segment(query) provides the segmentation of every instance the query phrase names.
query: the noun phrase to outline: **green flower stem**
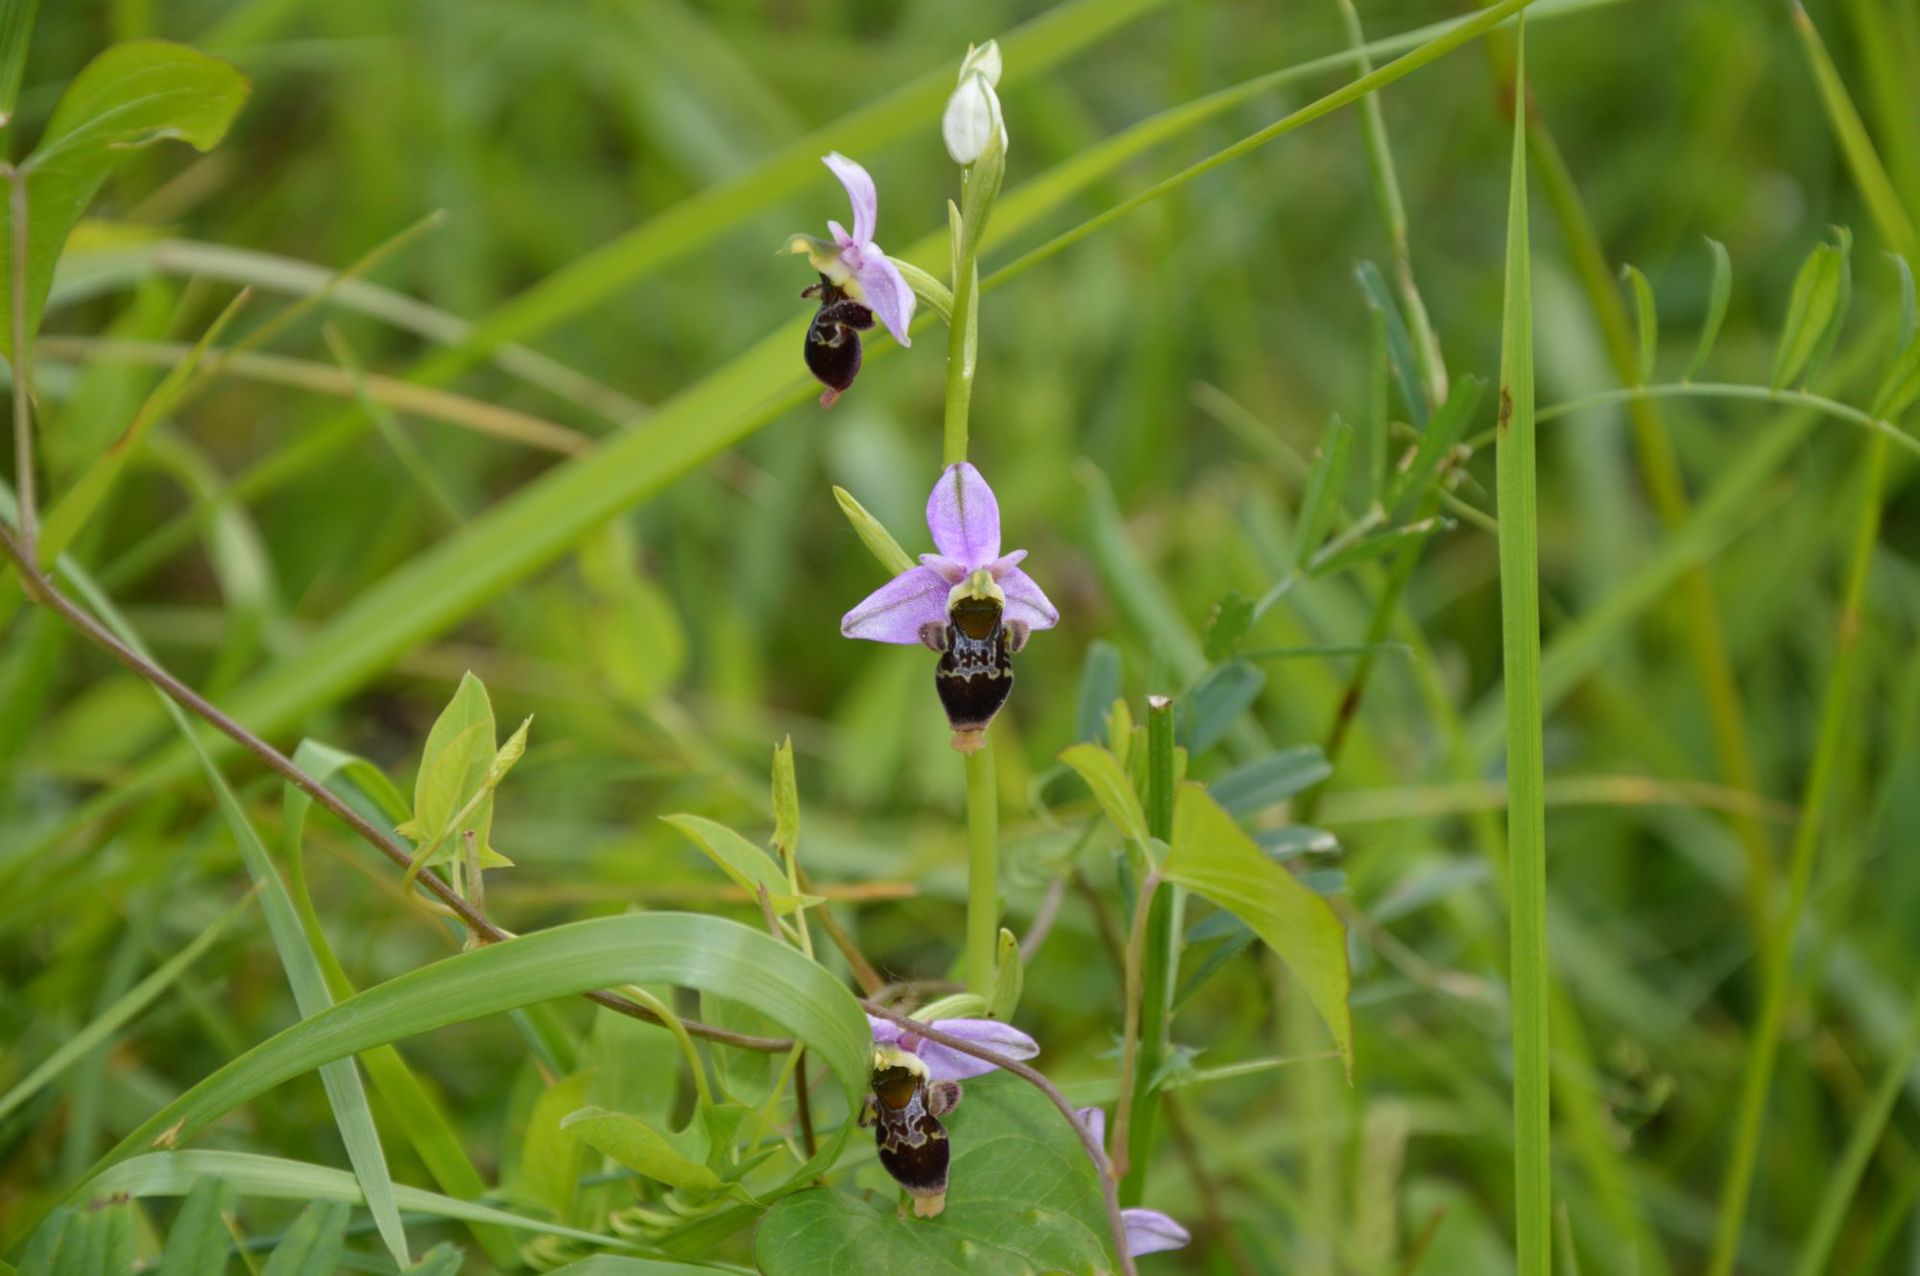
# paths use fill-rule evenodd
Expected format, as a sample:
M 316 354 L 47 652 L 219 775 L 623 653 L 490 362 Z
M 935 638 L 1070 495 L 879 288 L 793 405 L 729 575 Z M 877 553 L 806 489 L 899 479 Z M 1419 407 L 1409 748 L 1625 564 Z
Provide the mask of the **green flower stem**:
M 1759 1022 L 1752 1036 L 1737 1112 L 1733 1149 L 1722 1188 L 1710 1276 L 1728 1276 L 1734 1269 L 1761 1138 L 1782 1025 L 1792 985 L 1792 945 L 1805 911 L 1817 848 L 1826 829 L 1826 814 L 1846 747 L 1859 665 L 1859 642 L 1869 577 L 1879 533 L 1888 446 L 1884 435 L 1873 436 L 1864 461 L 1863 489 L 1843 602 L 1836 623 L 1835 656 L 1823 698 L 1816 751 L 1807 779 L 1789 863 L 1788 898 L 1768 948 Z
M 1125 1099 L 1127 1106 L 1117 1117 L 1116 1142 L 1123 1133 L 1125 1168 L 1119 1191 L 1122 1206 L 1137 1206 L 1144 1197 L 1158 1115 L 1159 1092 L 1155 1084 L 1166 1056 L 1179 950 L 1180 887 L 1169 886 L 1153 891 L 1154 879 L 1150 877 L 1135 908 L 1144 914 L 1144 931 L 1136 924 L 1141 952 L 1129 951 L 1130 965 L 1137 962 L 1138 1044 L 1135 1086 Z M 1149 835 L 1163 845 L 1171 839 L 1175 788 L 1173 701 L 1168 696 L 1149 697 L 1147 721 L 1148 761 L 1147 815 Z
M 985 998 L 991 994 L 995 975 L 1000 903 L 998 884 L 998 817 L 996 775 L 991 741 L 965 757 L 968 819 L 969 876 L 966 964 L 967 989 Z
M 944 464 L 950 465 L 965 461 L 968 455 L 968 430 L 970 406 L 977 354 L 979 274 L 976 255 L 962 262 L 955 282 L 952 320 L 949 331 L 948 367 L 944 423 Z

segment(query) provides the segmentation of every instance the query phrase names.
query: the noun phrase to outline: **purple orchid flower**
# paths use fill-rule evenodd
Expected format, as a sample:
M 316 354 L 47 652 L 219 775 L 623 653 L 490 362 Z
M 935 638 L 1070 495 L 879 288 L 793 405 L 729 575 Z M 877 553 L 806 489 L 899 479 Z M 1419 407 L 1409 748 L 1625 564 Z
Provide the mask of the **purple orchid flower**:
M 996 1065 L 919 1036 L 893 1022 L 868 1016 L 876 1047 L 889 1047 L 916 1058 L 925 1066 L 928 1080 L 935 1083 L 972 1079 L 997 1069 Z M 1031 1059 L 1039 1053 L 1039 1047 L 1032 1037 L 1004 1022 L 988 1019 L 958 1018 L 931 1021 L 930 1026 L 940 1032 L 960 1038 L 1018 1060 Z
M 1191 1242 L 1190 1232 L 1170 1217 L 1155 1210 L 1135 1207 L 1121 1210 L 1121 1216 L 1129 1257 L 1136 1257 L 1151 1253 L 1182 1248 Z M 1077 1115 L 1097 1143 L 1105 1143 L 1105 1117 L 1103 1109 L 1097 1107 L 1079 1108 Z
M 895 644 L 921 643 L 942 654 L 935 680 L 954 732 L 954 747 L 964 752 L 983 747 L 985 730 L 1010 693 L 1013 679 L 1010 656 L 1024 646 L 1031 632 L 1057 625 L 1059 613 L 1037 584 L 1017 565 L 1027 556 L 1024 549 L 1002 555 L 999 511 L 993 491 L 973 465 L 961 461 L 944 469 L 928 500 L 927 521 L 937 553 L 921 555 L 920 563 L 879 588 L 842 618 L 843 636 Z
M 874 1129 L 880 1163 L 911 1197 L 916 1217 L 935 1217 L 945 1209 L 951 1151 L 948 1135 L 940 1120 L 957 1106 L 962 1096 L 961 1081 L 994 1070 L 995 1065 L 921 1037 L 895 1023 L 868 1016 L 874 1043 L 870 1093 L 862 1106 L 857 1124 Z M 1039 1052 L 1034 1039 L 1002 1022 L 978 1019 L 934 1020 L 930 1027 L 1022 1060 Z
M 800 234 L 790 238 L 785 251 L 807 255 L 821 279 L 801 295 L 820 299 L 820 309 L 808 330 L 804 355 L 811 371 L 827 387 L 821 399 L 829 407 L 857 376 L 862 360 L 859 332 L 871 329 L 876 315 L 902 347 L 911 345 L 909 329 L 918 299 L 896 266 L 873 239 L 877 215 L 877 192 L 872 178 L 861 165 L 836 152 L 822 158 L 847 191 L 854 212 L 852 233 L 836 221 L 829 221 L 830 241 Z

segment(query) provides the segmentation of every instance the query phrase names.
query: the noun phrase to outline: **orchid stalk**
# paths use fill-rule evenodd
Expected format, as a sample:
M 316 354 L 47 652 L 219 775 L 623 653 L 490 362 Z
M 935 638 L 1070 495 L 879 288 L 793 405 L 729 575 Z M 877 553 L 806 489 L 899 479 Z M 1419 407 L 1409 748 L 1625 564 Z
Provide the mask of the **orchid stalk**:
M 978 345 L 979 251 L 990 209 L 1004 178 L 1007 138 L 994 89 L 1002 65 L 997 45 L 993 41 L 979 49 L 969 49 L 942 123 L 951 156 L 963 169 L 963 204 L 949 204 L 953 275 L 944 420 L 944 462 L 950 466 L 967 462 L 970 408 Z M 969 881 L 964 972 L 967 989 L 985 997 L 992 993 L 999 920 L 997 776 L 991 744 L 965 754 Z

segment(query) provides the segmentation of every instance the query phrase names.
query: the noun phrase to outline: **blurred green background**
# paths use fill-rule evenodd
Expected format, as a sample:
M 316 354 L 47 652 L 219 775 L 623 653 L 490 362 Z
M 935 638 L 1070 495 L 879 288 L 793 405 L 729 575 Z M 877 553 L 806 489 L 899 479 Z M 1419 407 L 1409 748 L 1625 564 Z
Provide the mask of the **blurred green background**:
M 798 376 L 806 267 L 773 250 L 846 210 L 817 154 L 838 145 L 877 177 L 880 242 L 897 254 L 943 226 L 957 183 L 936 126 L 948 76 L 969 41 L 1004 39 L 1009 202 L 1157 111 L 1347 47 L 1334 0 L 1082 3 L 1027 66 L 1007 32 L 1050 11 L 1042 4 L 785 0 L 43 1 L 15 129 L 31 138 L 65 82 L 106 43 L 157 34 L 233 60 L 254 84 L 230 137 L 207 156 L 162 144 L 131 158 L 70 246 L 39 354 L 45 485 L 55 493 L 125 426 L 177 342 L 194 342 L 243 282 L 257 285 L 234 335 L 284 308 L 301 264 L 338 271 L 444 209 L 341 294 L 267 343 L 332 392 L 287 386 L 237 361 L 174 412 L 76 548 L 166 664 L 222 705 L 327 670 L 270 728 L 283 749 L 308 736 L 364 753 L 408 786 L 426 730 L 464 669 L 484 677 L 503 724 L 535 714 L 531 749 L 500 797 L 489 911 L 515 932 L 640 906 L 755 913 L 658 815 L 689 809 L 759 829 L 770 746 L 792 735 L 806 809 L 805 863 L 887 976 L 939 979 L 956 959 L 965 882 L 960 782 L 923 653 L 843 642 L 836 618 L 883 578 L 830 495 L 847 487 L 914 553 L 938 456 L 945 331 L 881 353 L 831 412 L 778 381 L 707 401 L 698 387 L 776 329 Z M 1756 473 L 1743 469 L 1785 407 L 1688 399 L 1658 409 L 1701 525 L 1664 527 L 1620 405 L 1541 423 L 1544 641 L 1579 647 L 1547 724 L 1556 1047 L 1585 1040 L 1557 1074 L 1556 1191 L 1580 1270 L 1631 1273 L 1703 1265 L 1758 991 L 1740 820 L 1783 866 L 1829 670 L 1863 434 L 1829 419 Z M 1356 262 L 1394 260 L 1351 109 L 1265 145 L 1025 271 L 984 298 L 972 457 L 999 492 L 1007 536 L 1064 615 L 1025 652 L 999 739 L 1009 924 L 1023 931 L 1055 880 L 1067 881 L 1055 927 L 1028 970 L 1022 1017 L 1062 1081 L 1107 1076 L 1119 1019 L 1110 843 L 1082 836 L 1085 799 L 1050 764 L 1090 721 L 1080 693 L 1092 643 L 1116 648 L 1128 696 L 1192 686 L 1208 613 L 1229 590 L 1256 598 L 1286 571 L 1303 470 L 1331 416 L 1365 417 L 1378 363 Z M 1200 1067 L 1294 1055 L 1305 1061 L 1182 1092 L 1182 1129 L 1156 1162 L 1153 1203 L 1194 1226 L 1196 1246 L 1157 1265 L 1198 1271 L 1497 1272 L 1511 1265 L 1505 912 L 1476 816 L 1500 812 L 1500 650 L 1495 538 L 1464 520 L 1423 555 L 1354 732 L 1316 821 L 1338 835 L 1353 942 L 1358 1065 L 1351 1088 L 1279 969 L 1243 954 L 1184 1007 L 1174 1030 Z M 1865 406 L 1894 330 L 1899 279 L 1840 152 L 1787 4 L 1625 0 L 1555 7 L 1528 23 L 1530 104 L 1605 252 L 1646 271 L 1660 303 L 1659 380 L 1680 378 L 1708 307 L 1710 235 L 1732 254 L 1733 300 L 1706 379 L 1764 385 L 1795 270 L 1832 223 L 1855 231 L 1853 317 L 1817 390 Z M 17 611 L 0 637 L 0 1078 L 13 1081 L 233 901 L 240 861 L 197 774 L 152 771 L 172 731 L 146 689 L 42 615 Z M 1790 1272 L 1838 1156 L 1905 1027 L 1918 952 L 1920 505 L 1896 463 L 1861 617 L 1860 676 L 1820 849 L 1740 1270 Z M 1464 48 L 1383 92 L 1416 275 L 1452 374 L 1496 372 L 1512 104 L 1510 30 Z M 293 1017 L 264 929 L 249 915 L 127 1034 L 0 1123 L 0 1218 L 54 1192 L 166 1099 Z M 352 601 L 598 437 L 655 429 L 632 462 L 665 468 L 557 552 L 473 585 L 413 635 L 341 665 L 316 654 Z M 1920 7 L 1907 0 L 1808 3 L 1910 216 L 1920 213 Z M 313 832 L 308 873 L 335 946 L 363 987 L 451 951 L 387 868 L 331 823 Z M 408 1044 L 484 1171 L 510 1180 L 536 1073 L 510 1024 L 485 1020 Z M 1177 130 L 990 246 L 988 271 L 1350 78 L 1335 64 Z M 1535 325 L 1543 406 L 1621 383 L 1560 206 L 1536 178 Z M 1914 1113 L 1897 1109 L 1844 1216 L 1832 1271 L 1920 1271 Z M 1253 711 L 1193 772 L 1211 779 L 1258 747 L 1322 741 L 1353 665 L 1345 656 L 1272 660 Z M 1717 759 L 1677 554 L 1707 557 L 1758 789 L 1733 793 Z M 306 1078 L 211 1133 L 211 1142 L 342 1165 L 321 1087 Z M 1303 585 L 1254 632 L 1261 645 L 1360 642 L 1382 577 L 1371 570 Z M 503 313 L 522 350 L 431 366 L 450 324 Z M 441 383 L 448 400 L 365 409 L 351 368 Z M 1450 0 L 1362 3 L 1368 36 L 1391 36 L 1467 10 Z M 383 595 L 362 629 L 407 629 L 412 597 Z M 274 825 L 278 786 L 236 765 L 244 796 Z M 1490 449 L 1457 495 L 1491 511 Z M 705 458 L 756 412 L 767 424 Z

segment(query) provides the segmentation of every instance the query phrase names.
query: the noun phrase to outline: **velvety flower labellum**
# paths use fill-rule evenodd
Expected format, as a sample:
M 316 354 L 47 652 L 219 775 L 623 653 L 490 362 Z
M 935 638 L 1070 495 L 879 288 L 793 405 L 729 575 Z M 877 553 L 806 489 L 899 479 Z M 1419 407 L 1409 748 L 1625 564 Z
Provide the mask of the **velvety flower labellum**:
M 920 565 L 898 575 L 842 617 L 843 636 L 897 644 L 921 643 L 941 654 L 935 682 L 954 733 L 954 747 L 966 752 L 982 747 L 987 726 L 1009 696 L 1013 680 L 1011 656 L 1023 647 L 1032 631 L 1052 628 L 1058 621 L 1058 612 L 1030 576 L 1017 566 L 1027 555 L 1023 549 L 1002 555 L 998 503 L 989 485 L 972 465 L 963 461 L 944 469 L 929 498 L 926 517 L 937 552 L 921 556 Z
M 944 1211 L 951 1151 L 949 1135 L 939 1119 L 956 1108 L 962 1096 L 960 1081 L 995 1069 L 992 1064 L 919 1037 L 896 1024 L 868 1016 L 875 1043 L 870 1090 L 858 1119 L 862 1128 L 873 1128 L 881 1164 L 911 1197 L 915 1216 L 934 1217 Z M 990 1020 L 957 1019 L 935 1021 L 932 1027 L 1022 1060 L 1033 1057 L 1039 1050 L 1032 1038 L 1004 1023 Z
M 835 152 L 822 159 L 847 190 L 853 213 L 852 232 L 836 221 L 829 221 L 830 241 L 799 234 L 789 240 L 784 251 L 807 256 L 822 280 L 802 295 L 821 299 L 821 308 L 807 334 L 806 356 L 809 369 L 828 387 L 822 403 L 829 405 L 850 385 L 860 366 L 861 354 L 858 332 L 871 328 L 876 317 L 902 346 L 911 345 L 909 331 L 917 300 L 900 271 L 873 239 L 877 215 L 877 192 L 872 178 L 861 165 Z
M 861 367 L 862 349 L 859 333 L 871 329 L 875 322 L 873 311 L 848 297 L 823 274 L 819 283 L 806 289 L 801 295 L 820 299 L 821 305 L 806 334 L 804 357 L 810 371 L 826 388 L 821 397 L 822 406 L 831 406 L 852 383 Z

